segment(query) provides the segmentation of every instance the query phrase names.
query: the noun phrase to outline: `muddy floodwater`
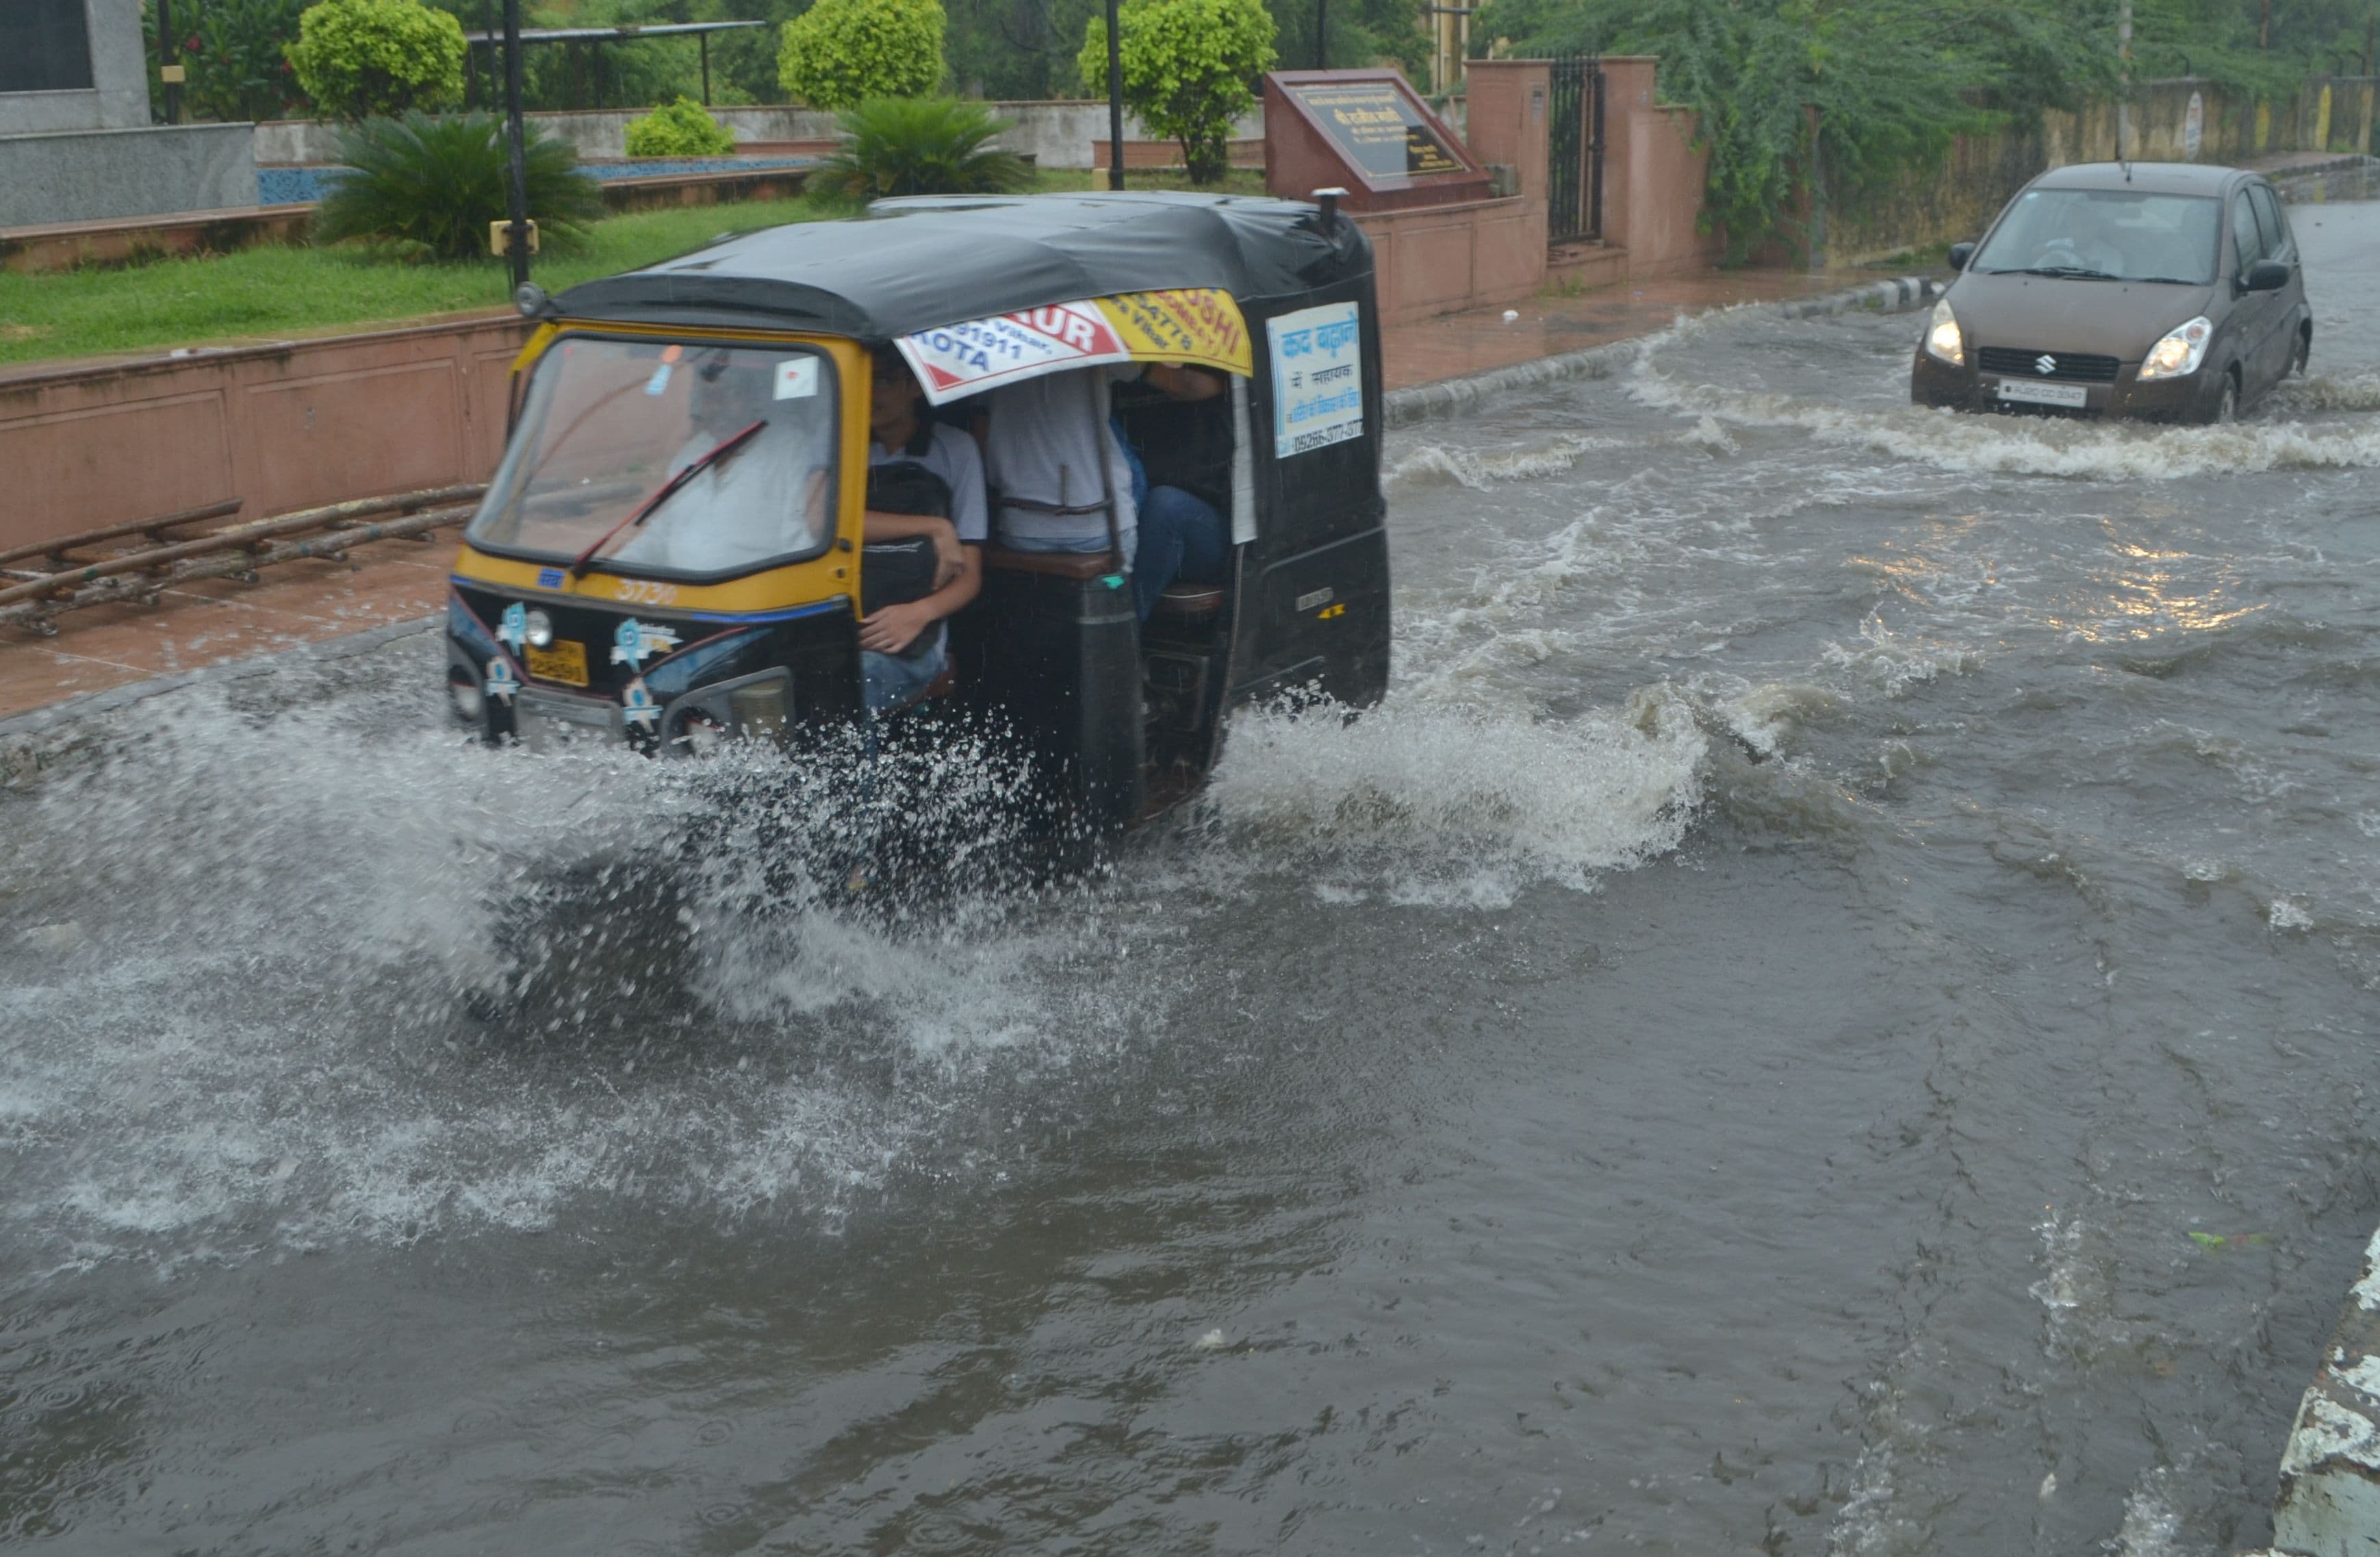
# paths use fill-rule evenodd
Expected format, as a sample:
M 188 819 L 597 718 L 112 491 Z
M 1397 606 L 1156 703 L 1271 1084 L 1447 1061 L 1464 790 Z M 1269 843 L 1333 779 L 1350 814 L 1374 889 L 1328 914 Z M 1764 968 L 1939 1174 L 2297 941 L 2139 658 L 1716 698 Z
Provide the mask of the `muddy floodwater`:
M 0 1545 L 40 1553 L 2217 1553 L 2261 1538 L 2289 1419 L 2380 1208 L 2373 1134 L 2380 915 L 2380 205 L 2297 206 L 2317 326 L 2312 371 L 2236 428 L 2160 430 L 1931 414 L 1905 404 L 1917 316 L 1720 314 L 1662 334 L 1615 377 L 1536 390 L 1390 440 L 1398 638 L 1394 691 L 1363 720 L 1244 718 L 1209 797 L 1082 882 L 1031 891 L 968 875 L 932 901 L 848 905 L 818 868 L 849 773 L 484 752 L 453 733 L 426 635 L 200 683 L 39 737 L 45 767 L 0 792 Z M 954 852 L 999 831 L 1005 775 L 966 754 L 900 782 Z

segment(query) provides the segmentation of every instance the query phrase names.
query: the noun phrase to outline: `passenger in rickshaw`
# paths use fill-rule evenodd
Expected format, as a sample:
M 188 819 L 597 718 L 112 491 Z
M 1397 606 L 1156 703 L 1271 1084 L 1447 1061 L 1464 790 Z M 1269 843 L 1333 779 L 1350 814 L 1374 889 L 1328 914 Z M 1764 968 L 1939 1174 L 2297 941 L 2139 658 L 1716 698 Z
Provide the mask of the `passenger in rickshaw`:
M 990 394 L 985 470 L 999 505 L 1001 541 L 1012 550 L 1043 553 L 1119 552 L 1133 578 L 1136 613 L 1145 622 L 1167 586 L 1176 578 L 1220 579 L 1228 566 L 1229 540 L 1222 517 L 1210 503 L 1176 485 L 1142 488 L 1137 460 L 1115 429 L 1111 398 L 1111 384 L 1140 378 L 1172 399 L 1188 402 L 1209 400 L 1225 392 L 1222 378 L 1199 369 L 1173 363 L 1134 363 L 1051 374 L 1001 387 Z
M 976 598 L 981 584 L 981 551 L 989 530 L 982 458 L 970 436 L 925 416 L 921 391 L 905 360 L 889 346 L 875 352 L 870 401 L 869 477 L 863 532 L 861 664 L 866 708 L 872 716 L 900 708 L 923 696 L 947 666 L 945 619 Z

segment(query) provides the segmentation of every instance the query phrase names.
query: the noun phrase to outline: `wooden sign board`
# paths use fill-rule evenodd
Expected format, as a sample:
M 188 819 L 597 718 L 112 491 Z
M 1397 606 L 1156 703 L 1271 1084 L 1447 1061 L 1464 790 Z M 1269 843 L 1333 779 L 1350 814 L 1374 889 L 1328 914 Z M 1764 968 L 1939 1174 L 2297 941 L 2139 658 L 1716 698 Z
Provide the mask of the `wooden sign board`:
M 1391 69 L 1273 72 L 1265 77 L 1268 190 L 1286 198 L 1309 199 L 1313 189 L 1336 186 L 1349 190 L 1344 204 L 1353 209 L 1384 209 L 1488 198 L 1488 174 L 1448 127 L 1426 107 L 1399 72 Z

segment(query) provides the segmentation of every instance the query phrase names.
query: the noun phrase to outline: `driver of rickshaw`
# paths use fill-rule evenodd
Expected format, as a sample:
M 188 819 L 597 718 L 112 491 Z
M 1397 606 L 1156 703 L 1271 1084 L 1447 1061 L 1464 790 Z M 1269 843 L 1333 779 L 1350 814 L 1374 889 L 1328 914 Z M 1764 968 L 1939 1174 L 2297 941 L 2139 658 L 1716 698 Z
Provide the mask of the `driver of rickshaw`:
M 909 366 L 895 348 L 886 345 L 874 352 L 869 416 L 870 498 L 862 533 L 871 549 L 923 539 L 933 547 L 930 584 L 919 581 L 920 595 L 880 604 L 862 618 L 859 631 L 865 705 L 871 715 L 903 707 L 924 694 L 947 664 L 945 619 L 976 598 L 981 584 L 981 549 L 987 541 L 988 517 L 981 456 L 972 437 L 925 416 L 922 393 Z M 930 493 L 930 502 L 904 502 L 903 507 L 941 507 L 944 512 L 892 512 L 890 493 Z M 897 472 L 912 479 L 905 483 L 881 480 Z
M 698 472 L 669 505 L 609 553 L 613 562 L 698 573 L 718 571 L 817 547 L 827 524 L 832 423 L 825 418 L 794 416 L 773 402 L 773 370 L 765 362 L 739 360 L 721 347 L 697 354 L 686 398 L 687 435 L 665 466 L 664 478 L 674 477 L 739 432 L 761 423 L 748 441 Z

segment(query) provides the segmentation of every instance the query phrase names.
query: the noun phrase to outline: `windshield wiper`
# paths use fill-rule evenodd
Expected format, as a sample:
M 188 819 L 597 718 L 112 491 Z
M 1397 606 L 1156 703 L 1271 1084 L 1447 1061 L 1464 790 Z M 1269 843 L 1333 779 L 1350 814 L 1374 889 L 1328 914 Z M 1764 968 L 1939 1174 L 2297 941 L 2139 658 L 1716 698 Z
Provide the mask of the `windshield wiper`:
M 748 441 L 768 424 L 763 418 L 724 439 L 676 473 L 631 514 L 583 551 L 572 563 L 569 571 L 574 579 L 584 576 L 595 556 L 625 529 L 640 525 L 669 498 L 698 475 Z
M 1995 271 L 1994 274 L 2025 274 L 2058 278 L 2107 279 L 2123 279 L 2115 274 L 2094 268 L 2078 266 L 2034 266 Z
M 2207 281 L 2175 276 L 2152 275 L 2124 278 L 2145 283 L 2198 286 L 2207 285 Z

